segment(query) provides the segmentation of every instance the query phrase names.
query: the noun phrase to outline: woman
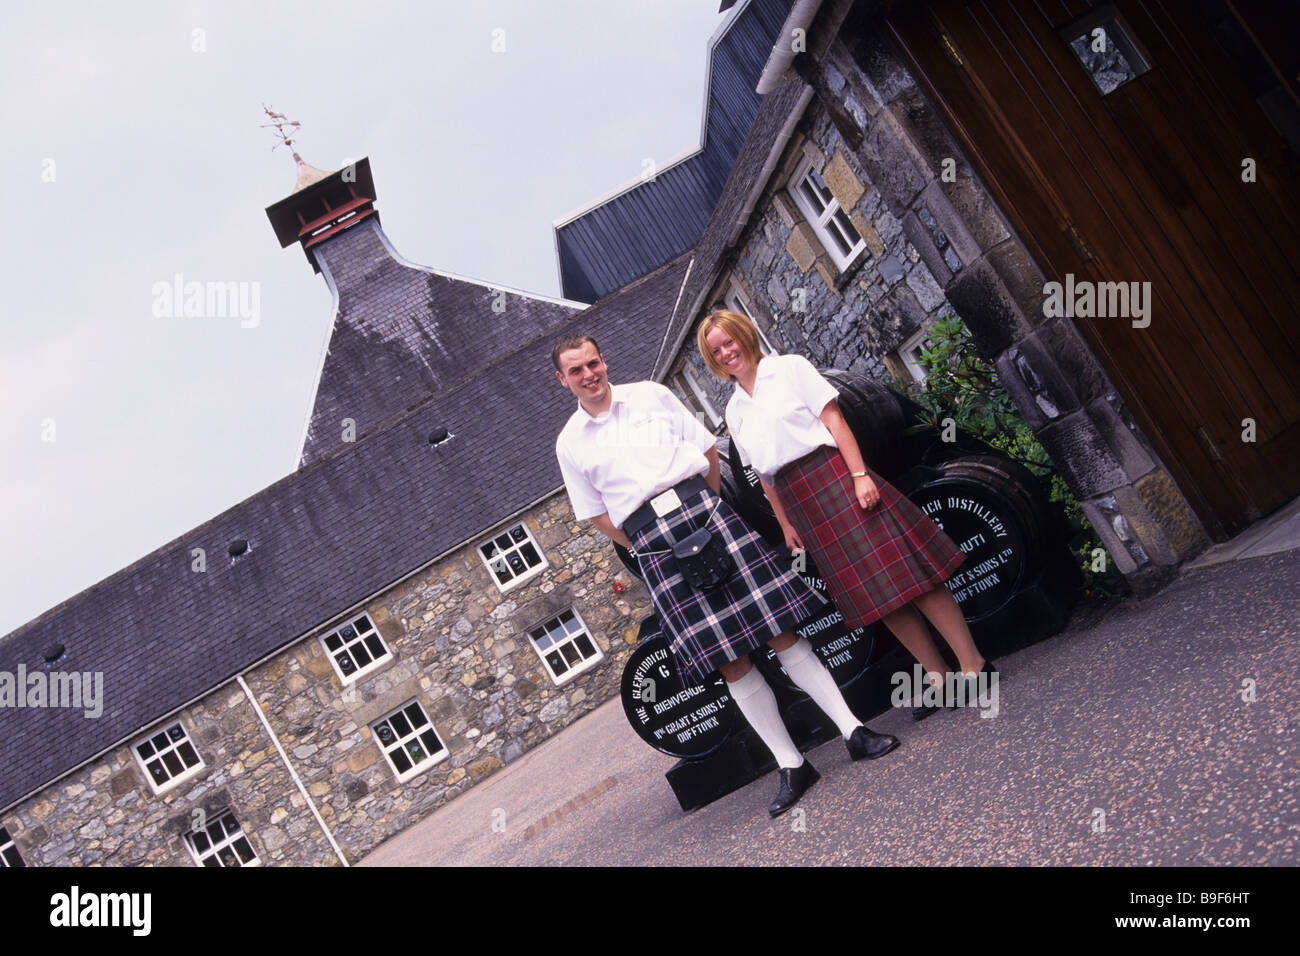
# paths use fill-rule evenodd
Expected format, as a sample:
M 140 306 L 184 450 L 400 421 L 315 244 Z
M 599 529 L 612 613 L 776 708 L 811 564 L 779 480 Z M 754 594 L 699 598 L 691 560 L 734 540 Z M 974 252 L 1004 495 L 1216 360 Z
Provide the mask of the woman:
M 996 670 L 977 650 L 956 600 L 943 584 L 963 561 L 962 553 L 930 518 L 864 464 L 860 449 L 836 402 L 837 392 L 802 355 L 764 356 L 756 329 L 745 315 L 720 309 L 707 316 L 697 331 L 697 344 L 712 373 L 737 384 L 724 416 L 742 461 L 756 470 L 790 549 L 807 549 L 848 627 L 861 627 L 880 619 L 921 664 L 932 684 L 942 685 L 947 669 L 925 625 L 928 618 L 951 647 L 967 680 Z M 939 709 L 924 705 L 912 711 L 917 721 Z

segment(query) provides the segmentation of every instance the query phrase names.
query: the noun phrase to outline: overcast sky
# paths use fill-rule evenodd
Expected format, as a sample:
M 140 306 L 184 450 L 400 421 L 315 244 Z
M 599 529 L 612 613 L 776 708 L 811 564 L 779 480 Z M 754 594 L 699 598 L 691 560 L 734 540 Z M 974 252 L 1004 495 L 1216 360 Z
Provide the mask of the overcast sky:
M 0 508 L 5 544 L 0 569 L 0 634 L 6 633 L 293 471 L 331 316 L 330 294 L 297 245 L 281 250 L 263 210 L 293 188 L 294 162 L 263 123 L 263 102 L 303 123 L 296 147 L 309 164 L 331 171 L 362 155 L 370 157 L 384 229 L 402 256 L 420 264 L 546 295 L 560 295 L 551 223 L 639 176 L 646 158 L 660 166 L 699 144 L 708 39 L 724 21 L 716 0 L 395 2 L 312 3 L 62 3 L 9 7 L 0 47 L 0 168 L 6 188 L 3 319 L 0 325 Z M 182 281 L 256 283 L 259 319 L 157 317 L 154 286 Z

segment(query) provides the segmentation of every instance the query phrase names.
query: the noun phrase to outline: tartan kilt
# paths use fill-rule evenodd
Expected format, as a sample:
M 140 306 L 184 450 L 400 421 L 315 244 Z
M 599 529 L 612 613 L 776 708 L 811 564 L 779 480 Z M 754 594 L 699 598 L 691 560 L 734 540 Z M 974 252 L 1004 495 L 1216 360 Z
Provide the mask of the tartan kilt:
M 868 467 L 868 473 L 880 490 L 880 500 L 870 512 L 859 506 L 854 490 L 854 481 L 837 448 L 825 445 L 783 468 L 776 476 L 775 491 L 849 628 L 865 626 L 896 610 L 947 580 L 964 560 L 964 554 L 944 532 L 912 502 Z
M 827 602 L 792 570 L 791 561 L 749 528 L 726 502 L 707 490 L 683 497 L 682 508 L 644 527 L 631 539 L 662 627 L 685 683 L 704 683 L 718 667 L 766 644 L 769 640 L 827 610 Z M 712 510 L 709 527 L 722 538 L 737 567 L 731 579 L 711 593 L 697 592 L 684 580 L 670 551 L 673 544 L 701 526 Z

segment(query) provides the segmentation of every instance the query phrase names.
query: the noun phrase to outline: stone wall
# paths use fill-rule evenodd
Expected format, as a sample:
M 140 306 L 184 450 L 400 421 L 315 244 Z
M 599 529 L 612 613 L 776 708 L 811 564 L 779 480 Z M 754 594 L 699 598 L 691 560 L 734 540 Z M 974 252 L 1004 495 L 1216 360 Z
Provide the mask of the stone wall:
M 825 6 L 809 36 L 828 37 L 795 63 L 800 75 L 816 93 L 723 268 L 705 308 L 722 300 L 734 286 L 741 289 L 759 325 L 778 349 L 802 352 L 815 363 L 906 384 L 906 373 L 895 351 L 903 340 L 945 311 L 960 317 L 1074 492 L 1117 566 L 1140 592 L 1164 583 L 1177 565 L 1209 544 L 1203 528 L 1131 417 L 1100 364 L 1068 319 L 1044 317 L 1044 278 L 937 113 L 889 43 L 872 4 L 838 2 Z M 840 272 L 786 191 L 789 179 L 805 157 L 810 159 L 866 243 L 867 252 Z M 669 372 L 699 363 L 691 336 Z M 698 380 L 716 389 L 721 408 L 731 390 L 705 373 Z
M 371 601 L 365 608 L 393 655 L 387 662 L 345 687 L 316 634 L 244 674 L 244 679 L 325 823 L 350 863 L 618 693 L 621 671 L 651 604 L 645 588 L 622 567 L 607 540 L 574 518 L 562 492 L 501 527 L 525 522 L 550 566 L 502 594 L 475 550 L 488 533 Z M 239 683 L 226 684 L 158 726 L 181 720 L 206 766 L 197 775 L 156 796 L 127 745 L 121 746 L 5 813 L 3 821 L 27 864 L 194 865 L 183 838 L 197 821 L 213 822 L 222 810 L 232 810 L 262 863 L 334 865 L 339 861 Z M 432 768 L 401 784 L 370 730 L 370 724 L 413 698 L 420 701 L 450 753 Z M 558 687 L 527 637 L 528 629 L 571 607 L 577 610 L 604 659 Z

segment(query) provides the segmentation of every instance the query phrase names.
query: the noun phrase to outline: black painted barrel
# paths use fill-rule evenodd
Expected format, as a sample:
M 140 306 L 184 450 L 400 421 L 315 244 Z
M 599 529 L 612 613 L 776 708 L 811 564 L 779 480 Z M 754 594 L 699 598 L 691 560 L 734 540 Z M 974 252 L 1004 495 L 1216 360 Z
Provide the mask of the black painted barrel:
M 721 745 L 733 731 L 738 711 L 731 703 L 725 680 L 718 674 L 702 685 L 683 682 L 656 615 L 642 621 L 637 645 L 624 666 L 621 685 L 621 697 L 626 716 L 633 729 L 646 743 L 665 754 L 678 757 L 703 757 Z
M 979 455 L 951 459 L 935 468 L 919 468 L 904 477 L 900 489 L 945 531 L 967 556 L 963 566 L 946 582 L 968 622 L 978 622 L 1005 607 L 1018 590 L 1044 568 L 1049 551 L 1060 545 L 1059 522 L 1038 481 L 1024 467 L 1001 456 Z

